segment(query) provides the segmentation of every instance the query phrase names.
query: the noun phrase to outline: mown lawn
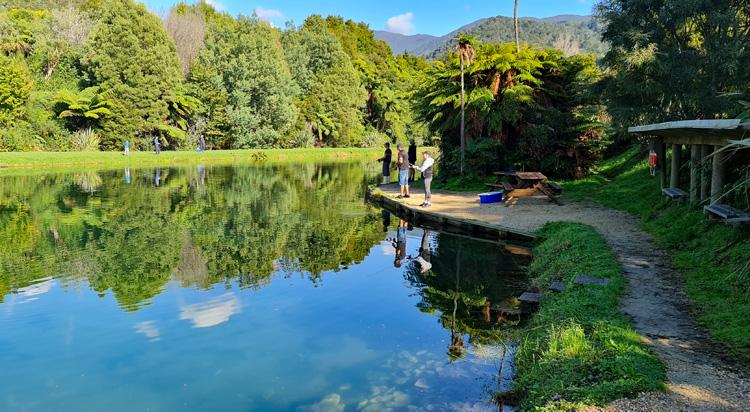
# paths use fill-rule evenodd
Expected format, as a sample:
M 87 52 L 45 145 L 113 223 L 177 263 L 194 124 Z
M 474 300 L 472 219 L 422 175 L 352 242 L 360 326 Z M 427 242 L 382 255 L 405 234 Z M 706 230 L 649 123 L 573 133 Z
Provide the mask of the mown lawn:
M 336 148 L 324 149 L 284 149 L 208 151 L 202 153 L 183 151 L 164 151 L 158 157 L 152 152 L 133 152 L 127 157 L 119 152 L 10 152 L 0 153 L 0 170 L 7 173 L 11 169 L 32 169 L 36 171 L 89 168 L 169 166 L 185 164 L 224 164 L 266 162 L 340 161 L 371 159 L 373 162 L 382 155 L 382 149 Z
M 622 271 L 605 240 L 592 227 L 571 223 L 550 223 L 537 233 L 541 237 L 530 269 L 533 285 L 545 290 L 552 281 L 561 280 L 567 285 L 563 293 L 547 295 L 540 308 L 523 332 L 517 359 L 517 374 L 514 393 L 521 399 L 522 410 L 572 411 L 586 405 L 603 405 L 615 400 L 642 392 L 662 389 L 666 378 L 663 365 L 644 345 L 628 320 L 619 310 L 618 298 L 626 284 Z M 609 286 L 580 286 L 573 283 L 579 273 L 610 279 Z
M 733 227 L 710 221 L 703 215 L 701 207 L 670 203 L 663 199 L 660 192 L 658 178 L 649 176 L 645 159 L 645 149 L 636 147 L 602 164 L 598 175 L 583 180 L 563 183 L 567 200 L 593 200 L 611 208 L 624 210 L 640 218 L 643 229 L 652 235 L 659 244 L 671 252 L 674 267 L 684 275 L 685 287 L 690 299 L 696 305 L 698 321 L 708 328 L 715 338 L 726 345 L 730 356 L 737 364 L 750 371 L 750 282 L 750 229 Z

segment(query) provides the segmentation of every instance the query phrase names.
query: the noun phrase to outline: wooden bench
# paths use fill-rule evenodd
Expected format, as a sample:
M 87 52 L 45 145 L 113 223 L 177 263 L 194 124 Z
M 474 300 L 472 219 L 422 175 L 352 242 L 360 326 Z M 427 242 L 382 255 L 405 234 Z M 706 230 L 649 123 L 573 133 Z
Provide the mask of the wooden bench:
M 750 214 L 743 212 L 728 205 L 718 204 L 712 204 L 714 205 L 704 206 L 704 213 L 723 219 L 728 224 L 746 224 L 750 223 Z
M 562 194 L 563 188 L 554 182 L 547 182 L 545 185 L 553 194 L 558 195 Z
M 671 200 L 676 201 L 686 201 L 689 197 L 688 193 L 678 188 L 662 188 L 662 193 Z

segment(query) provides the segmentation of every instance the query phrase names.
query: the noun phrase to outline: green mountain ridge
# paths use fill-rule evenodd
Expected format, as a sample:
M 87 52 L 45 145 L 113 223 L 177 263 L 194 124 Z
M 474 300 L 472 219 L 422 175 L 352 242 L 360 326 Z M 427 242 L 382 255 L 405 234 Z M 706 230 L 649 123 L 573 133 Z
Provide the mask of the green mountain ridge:
M 603 55 L 607 47 L 601 40 L 599 26 L 593 16 L 570 15 L 562 15 L 545 18 L 520 18 L 521 41 L 535 46 L 557 48 L 568 54 L 591 53 L 598 56 Z M 513 40 L 513 18 L 503 16 L 497 16 L 480 19 L 443 36 L 433 36 L 421 34 L 408 36 L 384 31 L 375 31 L 376 38 L 389 44 L 395 54 L 407 53 L 430 58 L 436 58 L 450 49 L 453 40 L 461 33 L 477 36 L 480 41 L 487 43 L 508 42 Z

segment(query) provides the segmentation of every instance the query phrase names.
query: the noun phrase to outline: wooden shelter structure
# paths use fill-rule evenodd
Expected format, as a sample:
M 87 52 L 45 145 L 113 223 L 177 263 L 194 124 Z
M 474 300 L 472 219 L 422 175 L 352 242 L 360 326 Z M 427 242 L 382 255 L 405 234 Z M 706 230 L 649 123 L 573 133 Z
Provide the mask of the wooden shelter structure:
M 671 189 L 670 194 L 679 190 L 682 161 L 683 145 L 688 146 L 690 150 L 689 170 L 690 170 L 689 196 L 690 203 L 697 203 L 711 199 L 709 204 L 714 205 L 719 203 L 725 183 L 726 173 L 727 153 L 718 149 L 727 145 L 733 140 L 740 140 L 750 137 L 750 122 L 739 119 L 697 120 L 679 121 L 639 126 L 629 128 L 629 133 L 652 138 L 659 159 L 660 181 L 662 190 Z M 671 175 L 668 184 L 667 179 L 667 145 L 672 145 Z

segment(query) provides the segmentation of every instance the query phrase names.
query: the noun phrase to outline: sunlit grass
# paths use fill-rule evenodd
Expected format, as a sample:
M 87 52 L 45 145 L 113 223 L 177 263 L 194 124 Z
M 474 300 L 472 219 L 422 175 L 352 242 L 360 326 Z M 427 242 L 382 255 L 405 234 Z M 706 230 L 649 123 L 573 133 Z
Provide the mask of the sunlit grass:
M 343 161 L 363 159 L 371 159 L 373 163 L 382 155 L 382 149 L 335 148 L 325 149 L 284 149 L 207 151 L 202 153 L 182 151 L 164 151 L 158 157 L 152 152 L 133 152 L 127 157 L 118 152 L 12 152 L 0 153 L 0 170 L 6 173 L 11 169 L 31 169 L 38 171 L 66 169 L 95 168 L 169 166 L 185 164 L 223 164 L 273 162 L 332 161 Z
M 655 238 L 660 245 L 671 252 L 674 267 L 684 275 L 686 289 L 691 300 L 697 307 L 699 321 L 708 328 L 715 338 L 726 345 L 730 354 L 742 368 L 750 369 L 750 312 L 750 250 L 750 230 L 726 225 L 722 223 L 709 221 L 703 213 L 700 206 L 670 203 L 661 196 L 658 177 L 649 176 L 644 149 L 636 147 L 613 159 L 601 167 L 600 174 L 581 181 L 563 183 L 566 199 L 596 201 L 607 207 L 626 211 L 640 218 L 642 227 Z
M 522 408 L 526 410 L 574 410 L 585 405 L 603 405 L 614 400 L 646 391 L 662 389 L 665 379 L 664 369 L 657 357 L 648 351 L 626 317 L 619 311 L 618 298 L 626 284 L 622 271 L 604 239 L 592 227 L 571 223 L 553 223 L 546 226 L 538 233 L 543 240 L 535 250 L 535 258 L 531 266 L 532 283 L 543 289 L 554 280 L 562 280 L 567 286 L 563 293 L 548 295 L 528 326 L 518 353 L 518 375 L 515 388 L 522 400 Z M 609 279 L 611 283 L 607 287 L 574 285 L 574 279 L 581 273 Z

